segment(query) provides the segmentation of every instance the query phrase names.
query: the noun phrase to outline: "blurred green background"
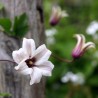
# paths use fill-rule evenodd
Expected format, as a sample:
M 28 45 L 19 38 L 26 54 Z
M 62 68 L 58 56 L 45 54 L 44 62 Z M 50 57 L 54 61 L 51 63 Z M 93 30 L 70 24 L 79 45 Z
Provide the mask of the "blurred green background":
M 98 98 L 98 48 L 97 50 L 98 44 L 98 34 L 97 30 L 98 14 L 98 0 L 43 0 L 44 6 L 44 10 L 45 26 L 47 39 L 47 45 L 48 47 L 52 52 L 60 57 L 69 59 L 70 61 L 72 58 L 71 53 L 76 44 L 77 40 L 73 38 L 73 35 L 78 33 L 79 34 L 81 33 L 85 35 L 87 43 L 89 41 L 90 41 L 94 42 L 96 45 L 96 49 L 91 49 L 86 52 L 81 58 L 72 63 L 68 63 L 62 62 L 56 59 L 51 57 L 51 61 L 54 63 L 55 67 L 53 71 L 53 73 L 51 77 L 47 78 L 46 91 L 46 98 Z M 51 13 L 51 9 L 54 4 L 58 4 L 62 9 L 62 10 L 66 10 L 69 16 L 61 19 L 57 26 L 52 26 L 49 24 L 49 20 Z M 91 33 L 90 34 L 87 30 L 88 28 L 91 29 Z M 65 79 L 64 81 L 64 77 L 65 75 Z

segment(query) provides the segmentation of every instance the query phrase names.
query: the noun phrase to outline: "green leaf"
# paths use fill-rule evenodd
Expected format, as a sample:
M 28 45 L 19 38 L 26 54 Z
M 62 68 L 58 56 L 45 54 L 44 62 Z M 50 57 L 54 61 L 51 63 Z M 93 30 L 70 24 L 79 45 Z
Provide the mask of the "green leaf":
M 26 14 L 24 12 L 22 15 L 18 16 L 15 17 L 14 22 L 13 32 L 15 32 L 15 36 L 21 38 L 22 37 L 27 33 L 28 29 L 28 19 Z
M 12 95 L 8 93 L 0 93 L 0 96 L 5 97 L 10 97 Z
M 6 18 L 0 18 L 0 23 L 1 27 L 5 30 L 3 31 L 10 31 L 12 24 L 10 19 Z

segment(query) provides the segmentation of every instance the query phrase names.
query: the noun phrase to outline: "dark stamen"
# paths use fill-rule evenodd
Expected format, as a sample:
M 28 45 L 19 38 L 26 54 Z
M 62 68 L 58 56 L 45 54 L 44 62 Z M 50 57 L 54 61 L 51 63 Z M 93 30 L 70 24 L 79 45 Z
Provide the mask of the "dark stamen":
M 34 64 L 36 60 L 35 58 L 31 58 L 33 59 L 28 59 L 25 61 L 28 67 L 31 68 L 36 65 L 34 65 Z

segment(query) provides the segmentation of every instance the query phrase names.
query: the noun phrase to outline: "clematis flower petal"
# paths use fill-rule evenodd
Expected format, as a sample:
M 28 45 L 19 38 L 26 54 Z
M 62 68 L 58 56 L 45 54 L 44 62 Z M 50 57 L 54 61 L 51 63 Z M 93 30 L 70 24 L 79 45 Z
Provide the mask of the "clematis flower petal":
M 66 11 L 62 11 L 61 16 L 62 17 L 67 17 L 68 15 Z
M 61 17 L 60 18 L 61 12 L 61 8 L 58 6 L 53 6 L 52 11 L 52 13 L 50 17 L 50 21 L 49 21 L 52 26 L 55 26 L 59 21 Z
M 54 67 L 54 65 L 49 61 L 45 61 L 45 62 L 38 66 L 37 67 L 42 71 L 42 75 L 47 76 L 51 76 L 52 72 L 52 70 Z
M 77 41 L 77 43 L 75 47 L 72 52 L 72 57 L 75 58 L 79 58 L 81 55 L 82 48 L 85 41 L 84 36 L 80 34 L 81 35 L 77 34 L 73 37 L 76 37 Z
M 13 51 L 12 55 L 15 62 L 18 64 L 24 59 L 27 58 L 28 55 L 26 54 L 24 49 L 20 48 L 19 50 Z
M 28 67 L 24 61 L 22 61 L 19 65 L 14 68 L 20 73 L 26 75 L 31 74 L 33 70 L 31 69 L 33 68 L 28 68 Z
M 30 81 L 30 85 L 34 84 L 35 83 L 39 83 L 41 79 L 42 75 L 42 73 L 40 69 L 36 67 L 35 68 L 34 66 L 33 71 L 30 75 L 31 79 Z
M 25 69 L 28 68 L 28 67 L 24 61 L 26 60 L 24 60 L 17 65 L 19 66 L 15 66 L 16 71 L 17 70 L 21 70 L 20 71 Z
M 36 49 L 34 56 L 37 60 L 37 61 L 41 60 L 45 55 L 45 60 L 48 60 L 51 54 L 51 51 L 48 50 L 44 44 L 40 46 Z
M 24 38 L 23 41 L 22 49 L 23 48 L 28 54 L 30 58 L 33 54 L 34 56 L 35 47 L 35 43 L 33 39 L 28 39 Z
M 38 58 L 35 64 L 38 65 L 39 65 L 48 60 L 51 54 L 51 51 L 49 49 L 39 60 Z
M 84 35 L 80 34 L 76 34 L 74 37 L 77 39 L 77 43 L 75 47 L 75 49 L 81 48 L 79 49 L 81 49 L 85 42 L 85 38 Z
M 90 48 L 95 48 L 95 44 L 92 42 L 88 42 L 84 44 L 86 45 L 83 46 L 83 51 L 85 51 Z
M 25 68 L 27 69 L 19 70 L 18 69 L 19 73 L 20 73 L 24 75 L 30 75 L 32 73 L 33 69 L 31 68 Z

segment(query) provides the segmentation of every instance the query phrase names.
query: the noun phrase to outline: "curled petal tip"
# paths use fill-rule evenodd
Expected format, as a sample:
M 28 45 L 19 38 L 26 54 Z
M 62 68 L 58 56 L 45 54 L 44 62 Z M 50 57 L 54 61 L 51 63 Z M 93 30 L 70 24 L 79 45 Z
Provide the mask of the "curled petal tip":
M 86 50 L 90 48 L 95 48 L 95 44 L 93 42 L 89 42 L 87 43 L 83 46 L 84 51 L 85 50 Z
M 95 44 L 93 43 L 89 46 L 92 48 L 96 48 Z
M 69 16 L 66 11 L 62 11 L 62 15 L 60 16 L 64 17 L 68 17 Z

